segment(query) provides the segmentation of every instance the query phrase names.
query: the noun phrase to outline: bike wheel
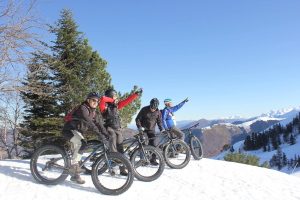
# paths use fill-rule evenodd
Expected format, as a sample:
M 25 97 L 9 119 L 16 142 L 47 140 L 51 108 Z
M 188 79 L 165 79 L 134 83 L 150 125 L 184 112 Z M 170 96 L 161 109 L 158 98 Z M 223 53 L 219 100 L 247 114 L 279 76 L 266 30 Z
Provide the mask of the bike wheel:
M 203 156 L 203 150 L 202 145 L 199 139 L 195 137 L 191 137 L 190 141 L 190 145 L 191 153 L 194 159 L 196 160 L 200 160 Z
M 168 144 L 165 148 L 163 152 L 166 163 L 170 168 L 179 169 L 183 168 L 189 163 L 190 159 L 190 150 L 187 144 L 184 142 L 180 140 L 174 140 L 173 142 Z
M 68 169 L 70 165 L 70 159 L 66 156 L 66 152 L 61 148 L 57 146 L 51 145 L 46 145 L 36 150 L 33 155 L 30 162 L 30 167 L 31 173 L 35 180 L 42 184 L 53 185 L 57 184 L 63 181 L 68 177 L 69 173 L 68 174 Z
M 160 177 L 164 170 L 165 166 L 164 158 L 158 149 L 152 146 L 143 146 L 145 154 L 143 152 L 141 148 L 135 150 L 132 155 L 130 161 L 131 159 L 132 166 L 134 171 L 134 175 L 138 180 L 148 182 L 155 180 Z M 154 158 L 157 163 L 155 163 L 156 165 L 153 164 Z M 150 161 L 152 158 L 152 164 Z
M 118 195 L 123 193 L 129 189 L 133 182 L 134 177 L 133 174 L 133 170 L 130 162 L 125 156 L 120 153 L 111 152 L 107 154 L 107 160 L 105 156 L 101 156 L 94 164 L 92 170 L 92 180 L 96 188 L 102 193 L 108 195 Z M 126 176 L 120 174 L 120 170 L 118 170 L 122 168 L 128 172 Z M 102 169 L 106 169 L 102 174 L 98 172 Z

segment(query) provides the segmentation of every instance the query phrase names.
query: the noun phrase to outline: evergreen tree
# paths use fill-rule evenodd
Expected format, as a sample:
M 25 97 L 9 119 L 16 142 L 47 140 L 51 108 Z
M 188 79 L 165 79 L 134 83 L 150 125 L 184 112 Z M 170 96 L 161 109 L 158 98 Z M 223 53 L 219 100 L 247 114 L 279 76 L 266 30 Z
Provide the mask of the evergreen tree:
M 245 140 L 244 143 L 244 150 L 252 150 L 253 149 L 252 144 L 251 137 L 248 135 L 247 135 Z
M 290 134 L 290 136 L 289 141 L 290 145 L 294 145 L 296 142 L 296 140 L 293 134 Z
M 68 10 L 63 10 L 61 13 L 61 17 L 58 21 L 55 27 L 51 27 L 51 32 L 56 35 L 56 39 L 53 43 L 53 47 L 50 47 L 53 53 L 53 57 L 51 65 L 56 91 L 57 96 L 60 103 L 59 105 L 61 113 L 64 114 L 83 101 L 88 93 L 92 91 L 103 93 L 105 89 L 111 86 L 111 78 L 106 69 L 107 62 L 101 58 L 97 52 L 92 50 L 88 43 L 88 40 L 84 38 L 82 33 L 77 30 L 77 26 L 73 18 L 72 13 Z
M 281 149 L 281 147 L 278 147 L 276 155 L 276 165 L 278 168 L 278 170 L 281 170 L 284 165 L 283 164 L 283 153 Z
M 49 79 L 47 60 L 48 56 L 41 52 L 35 52 L 28 66 L 28 71 L 25 80 L 23 84 L 26 89 L 24 92 L 21 92 L 21 96 L 25 104 L 24 115 L 24 121 L 21 125 L 22 129 L 21 133 L 31 139 L 21 142 L 21 145 L 27 149 L 34 148 L 34 144 L 37 139 L 43 138 L 47 136 L 51 136 L 60 134 L 60 131 L 58 131 L 61 127 L 61 118 L 59 115 L 57 108 L 57 102 L 54 95 L 52 95 L 53 88 L 52 83 Z
M 38 52 L 35 53 L 31 62 L 28 66 L 28 72 L 26 81 L 22 84 L 29 89 L 21 94 L 26 104 L 24 128 L 23 134 L 31 138 L 26 147 L 32 147 L 38 138 L 43 138 L 47 136 L 60 135 L 63 124 L 63 116 L 71 109 L 83 101 L 88 93 L 92 91 L 103 93 L 106 88 L 110 87 L 111 78 L 106 69 L 106 61 L 101 58 L 97 52 L 92 50 L 88 43 L 87 39 L 84 39 L 83 34 L 77 30 L 77 26 L 72 17 L 72 13 L 68 10 L 61 11 L 61 17 L 58 21 L 55 27 L 50 27 L 50 32 L 56 36 L 55 40 L 50 44 L 44 44 L 49 50 L 49 54 Z

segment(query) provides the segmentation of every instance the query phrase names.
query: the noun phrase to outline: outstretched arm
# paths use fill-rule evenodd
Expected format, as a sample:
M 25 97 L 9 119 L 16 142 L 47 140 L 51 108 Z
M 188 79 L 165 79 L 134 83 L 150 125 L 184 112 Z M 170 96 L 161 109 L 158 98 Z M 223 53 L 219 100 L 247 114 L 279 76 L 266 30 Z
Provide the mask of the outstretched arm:
M 185 103 L 187 101 L 184 101 L 182 102 L 177 105 L 168 109 L 172 110 L 171 111 L 171 112 L 175 112 L 181 108 Z
M 121 110 L 121 109 L 129 104 L 136 99 L 139 95 L 135 93 L 131 95 L 130 96 L 123 100 L 119 101 L 118 105 L 118 109 Z

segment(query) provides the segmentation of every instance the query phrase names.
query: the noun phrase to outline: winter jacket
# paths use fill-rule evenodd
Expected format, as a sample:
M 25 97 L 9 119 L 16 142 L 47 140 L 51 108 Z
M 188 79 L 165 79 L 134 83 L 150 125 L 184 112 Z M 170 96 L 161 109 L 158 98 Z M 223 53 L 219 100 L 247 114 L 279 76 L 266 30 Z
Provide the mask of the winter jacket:
M 157 124 L 161 132 L 163 129 L 161 115 L 161 113 L 159 109 L 155 109 L 157 110 L 153 112 L 150 110 L 150 106 L 147 106 L 142 108 L 135 119 L 137 128 L 139 129 L 142 127 L 144 127 L 146 131 L 155 131 L 155 125 Z
M 96 109 L 91 109 L 87 102 L 83 102 L 73 114 L 72 119 L 71 121 L 65 123 L 62 131 L 64 136 L 70 139 L 73 135 L 72 130 L 76 130 L 80 132 L 81 133 L 86 134 L 87 131 L 91 131 L 99 135 L 102 140 L 105 137 L 101 134 L 107 135 L 109 135 L 108 134 L 103 124 L 103 121 L 102 116 L 100 112 L 96 112 Z
M 138 96 L 139 95 L 134 93 L 125 99 L 120 101 L 116 104 L 114 103 L 114 99 L 104 96 L 100 98 L 99 108 L 104 118 L 105 123 L 105 127 L 110 127 L 114 129 L 120 129 L 121 127 L 121 118 L 120 118 L 118 110 L 120 110 L 124 107 L 131 103 L 133 101 L 138 97 Z
M 185 103 L 185 101 L 184 101 L 179 104 L 175 106 L 171 107 L 165 107 L 162 111 L 162 118 L 163 126 L 165 129 L 169 129 L 175 126 L 176 126 L 176 122 L 175 118 L 174 113 L 175 112 L 181 108 Z

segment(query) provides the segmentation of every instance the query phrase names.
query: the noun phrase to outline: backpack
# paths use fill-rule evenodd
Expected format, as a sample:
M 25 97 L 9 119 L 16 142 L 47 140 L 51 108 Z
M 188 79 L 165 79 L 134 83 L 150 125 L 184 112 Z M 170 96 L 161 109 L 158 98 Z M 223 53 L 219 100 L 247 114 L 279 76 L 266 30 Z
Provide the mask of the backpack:
M 73 119 L 73 114 L 78 110 L 81 105 L 78 105 L 72 109 L 68 112 L 64 118 L 65 123 L 66 122 L 69 122 L 73 120 L 74 118 Z

